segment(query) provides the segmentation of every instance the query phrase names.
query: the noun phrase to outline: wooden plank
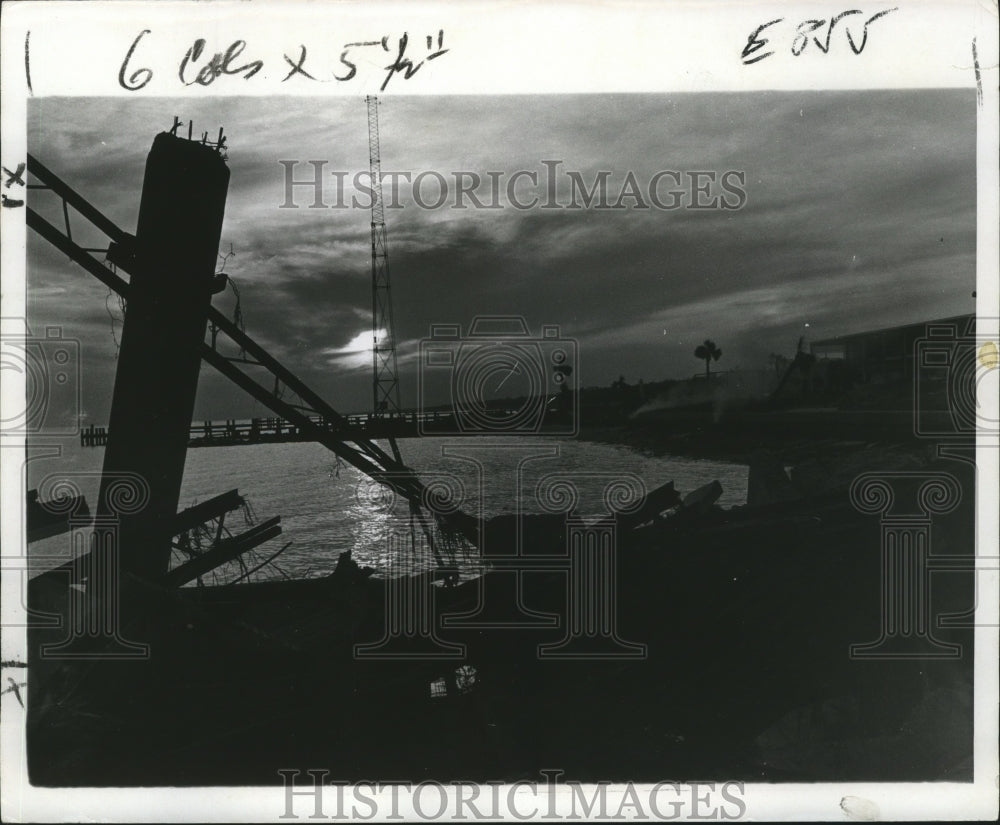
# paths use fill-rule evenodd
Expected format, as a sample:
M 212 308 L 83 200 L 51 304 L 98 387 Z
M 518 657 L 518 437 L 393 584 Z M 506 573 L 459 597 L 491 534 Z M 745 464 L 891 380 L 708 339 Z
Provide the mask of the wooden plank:
M 619 525 L 627 529 L 632 528 L 653 518 L 663 511 L 681 502 L 681 497 L 674 488 L 674 482 L 670 481 L 652 491 L 647 495 L 642 504 L 636 511 L 629 513 L 622 513 L 619 517 Z
M 172 535 L 177 535 L 198 526 L 209 520 L 236 509 L 244 504 L 244 500 L 236 488 L 179 512 L 176 517 Z

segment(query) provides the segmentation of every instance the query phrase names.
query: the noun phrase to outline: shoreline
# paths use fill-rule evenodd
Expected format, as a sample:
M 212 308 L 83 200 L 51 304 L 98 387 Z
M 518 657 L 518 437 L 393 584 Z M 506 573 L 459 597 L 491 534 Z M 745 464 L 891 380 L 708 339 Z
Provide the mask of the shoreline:
M 783 469 L 799 495 L 820 494 L 849 487 L 854 478 L 864 472 L 921 469 L 935 463 L 933 444 L 915 438 L 907 430 L 893 437 L 859 428 L 852 438 L 840 428 L 810 430 L 806 428 L 789 434 L 780 415 L 772 417 L 765 415 L 758 418 L 728 418 L 718 422 L 662 419 L 582 427 L 577 437 L 580 441 L 621 445 L 649 457 L 672 456 L 748 465 L 753 473 L 757 466 Z

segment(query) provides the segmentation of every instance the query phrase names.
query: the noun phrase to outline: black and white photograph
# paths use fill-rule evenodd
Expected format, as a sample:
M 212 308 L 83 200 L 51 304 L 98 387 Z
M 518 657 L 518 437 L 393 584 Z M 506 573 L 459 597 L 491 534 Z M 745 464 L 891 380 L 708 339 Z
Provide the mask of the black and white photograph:
M 806 76 L 800 88 L 521 90 L 507 94 L 435 86 L 464 40 L 427 16 L 313 46 L 299 14 L 277 52 L 260 50 L 240 26 L 203 25 L 204 36 L 161 44 L 140 18 L 121 26 L 95 92 L 45 90 L 43 14 L 33 28 L 4 26 L 5 88 L 24 96 L 19 148 L 3 155 L 3 275 L 4 767 L 44 794 L 186 793 L 183 820 L 210 815 L 197 789 L 259 790 L 248 818 L 401 819 L 762 819 L 753 795 L 842 787 L 817 809 L 786 800 L 783 818 L 900 819 L 883 788 L 947 789 L 968 803 L 921 810 L 929 818 L 969 819 L 996 808 L 996 511 L 996 471 L 998 352 L 995 226 L 984 235 L 984 164 L 996 166 L 995 129 L 983 136 L 983 82 L 996 102 L 996 38 L 972 43 L 962 84 L 830 89 Z M 777 61 L 813 72 L 828 53 L 878 66 L 878 49 L 915 5 L 803 15 L 743 8 L 740 40 L 714 47 L 743 74 Z M 21 819 L 5 788 L 5 819 Z

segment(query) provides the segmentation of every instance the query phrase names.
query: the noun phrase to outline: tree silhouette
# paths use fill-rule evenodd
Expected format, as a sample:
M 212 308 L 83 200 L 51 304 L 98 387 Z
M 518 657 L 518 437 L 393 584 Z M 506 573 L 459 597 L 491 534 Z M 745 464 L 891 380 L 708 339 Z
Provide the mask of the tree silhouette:
M 696 348 L 694 352 L 694 357 L 705 361 L 706 379 L 710 379 L 710 364 L 712 360 L 718 361 L 722 354 L 722 352 L 711 339 L 706 339 L 703 343 Z

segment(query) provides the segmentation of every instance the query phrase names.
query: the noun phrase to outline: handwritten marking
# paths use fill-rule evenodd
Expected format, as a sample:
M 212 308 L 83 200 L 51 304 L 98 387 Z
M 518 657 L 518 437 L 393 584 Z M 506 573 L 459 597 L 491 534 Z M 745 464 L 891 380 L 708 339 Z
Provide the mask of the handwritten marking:
M 30 68 L 30 29 L 26 33 L 24 49 L 24 57 L 26 80 L 29 94 L 33 96 L 33 91 Z
M 140 41 L 144 36 L 152 32 L 148 29 L 143 29 L 135 39 L 130 47 L 120 68 L 118 80 L 119 84 L 128 91 L 136 91 L 141 89 L 149 83 L 153 76 L 152 70 L 147 68 L 138 69 L 129 77 L 127 83 L 125 76 L 126 68 Z M 139 82 L 142 76 L 145 78 Z
M 10 198 L 6 195 L 0 195 L 0 205 L 4 208 L 15 208 L 23 206 L 24 202 L 23 200 Z
M 866 21 L 863 30 L 863 37 L 860 47 L 856 47 L 849 28 L 846 31 L 847 39 L 852 49 L 856 55 L 861 53 L 864 49 L 868 38 L 868 26 L 877 20 L 897 10 L 898 6 L 875 14 Z
M 978 59 L 977 47 L 975 36 L 972 41 L 972 48 L 974 72 L 977 86 L 977 101 L 980 108 L 983 104 L 983 98 L 982 79 L 980 65 Z
M 824 42 L 822 44 L 817 37 L 813 37 L 812 42 L 825 54 L 829 53 L 832 35 L 835 25 L 848 16 L 862 13 L 859 9 L 844 11 L 830 19 Z M 792 54 L 798 56 L 804 51 L 809 42 L 801 30 L 792 44 Z M 811 32 L 823 26 L 826 22 L 824 19 L 806 21 L 799 25 L 799 30 L 809 24 L 813 24 L 809 31 Z M 802 41 L 796 50 L 796 42 L 802 35 Z
M 852 9 L 842 12 L 829 19 L 810 19 L 800 22 L 796 27 L 790 46 L 791 55 L 800 57 L 811 43 L 825 55 L 830 52 L 833 29 L 845 18 L 864 13 L 859 9 Z M 758 54 L 776 36 L 772 31 L 767 38 L 760 36 L 764 30 L 783 22 L 786 18 L 779 18 L 758 26 L 748 37 L 741 53 L 741 58 L 744 65 L 751 65 L 775 54 L 774 50 Z M 846 24 L 842 27 L 848 44 L 855 55 L 861 55 L 867 44 L 869 26 L 876 21 L 898 10 L 898 6 L 875 13 L 864 21 L 860 45 Z M 822 40 L 814 33 L 826 27 L 825 36 Z
M 341 64 L 347 66 L 349 70 L 346 76 L 342 77 L 335 75 L 334 76 L 337 81 L 347 81 L 353 78 L 357 72 L 357 66 L 352 62 L 346 59 L 347 54 L 351 48 L 375 46 L 382 45 L 384 50 L 388 51 L 388 38 L 384 37 L 379 41 L 361 41 L 344 44 L 344 49 L 340 56 L 340 60 Z
M 750 35 L 741 55 L 744 65 L 750 65 L 766 58 L 775 53 L 771 51 L 748 60 L 749 55 L 753 54 L 766 46 L 770 42 L 766 39 L 759 39 L 759 36 L 763 30 L 778 23 L 782 22 L 783 18 L 778 18 L 767 23 L 761 25 Z
M 295 74 L 301 74 L 311 80 L 318 80 L 314 76 L 302 68 L 307 53 L 305 45 L 300 45 L 300 55 L 298 61 L 294 62 L 287 54 L 283 55 L 285 60 L 291 67 L 291 69 L 281 82 L 285 82 Z
M 7 180 L 3 183 L 4 188 L 8 188 L 15 183 L 24 187 L 25 183 L 23 176 L 25 168 L 25 162 L 20 162 L 13 173 L 5 166 L 1 167 L 4 174 L 7 174 Z
M 242 75 L 247 81 L 263 68 L 263 60 L 254 60 L 242 66 L 235 67 L 230 65 L 243 51 L 247 45 L 244 40 L 235 40 L 224 53 L 220 52 L 215 53 L 208 63 L 199 70 L 193 80 L 186 80 L 185 73 L 190 61 L 196 61 L 200 59 L 206 45 L 206 41 L 200 37 L 194 43 L 180 63 L 178 71 L 178 76 L 183 85 L 188 86 L 196 84 L 207 86 L 223 75 Z
M 393 63 L 385 67 L 388 72 L 380 90 L 384 91 L 392 77 L 398 72 L 404 72 L 404 79 L 409 79 L 421 68 L 424 63 L 434 59 L 450 51 L 443 48 L 444 31 L 439 29 L 438 38 L 438 50 L 429 55 L 423 60 L 415 65 L 409 58 L 405 58 L 404 54 L 408 41 L 408 35 L 405 31 L 399 41 L 397 56 Z M 428 49 L 432 48 L 432 40 L 428 36 L 427 41 Z
M 256 59 L 237 66 L 236 61 L 248 46 L 245 40 L 236 40 L 224 51 L 217 52 L 202 65 L 196 67 L 207 53 L 205 39 L 199 37 L 186 52 L 177 69 L 177 78 L 183 86 L 208 85 L 224 75 L 240 76 L 247 81 L 263 69 L 265 60 Z M 424 64 L 449 52 L 444 46 L 444 30 L 440 29 L 436 35 L 425 35 L 423 39 L 428 53 L 417 61 L 407 55 L 407 48 L 412 45 L 407 31 L 397 40 L 395 59 L 384 67 L 386 74 L 380 88 L 384 91 L 394 76 L 401 75 L 407 80 L 413 77 Z M 148 28 L 140 32 L 132 43 L 119 69 L 118 81 L 120 86 L 129 91 L 139 91 L 153 79 L 154 68 L 144 67 L 132 71 L 130 66 L 142 38 L 152 32 Z M 391 52 L 389 35 L 384 35 L 380 39 L 345 43 L 339 57 L 339 62 L 347 72 L 339 76 L 334 70 L 328 74 L 338 82 L 349 81 L 358 74 L 358 64 L 348 57 L 352 49 L 381 47 L 384 52 Z M 297 59 L 287 53 L 282 56 L 290 71 L 278 82 L 283 83 L 296 76 L 315 82 L 329 82 L 330 78 L 321 77 L 306 69 L 307 46 L 300 43 Z
M 24 703 L 21 696 L 20 687 L 26 686 L 26 682 L 16 683 L 13 678 L 8 677 L 8 681 L 11 686 L 3 691 L 0 695 L 8 693 L 13 693 L 19 704 L 24 708 Z

